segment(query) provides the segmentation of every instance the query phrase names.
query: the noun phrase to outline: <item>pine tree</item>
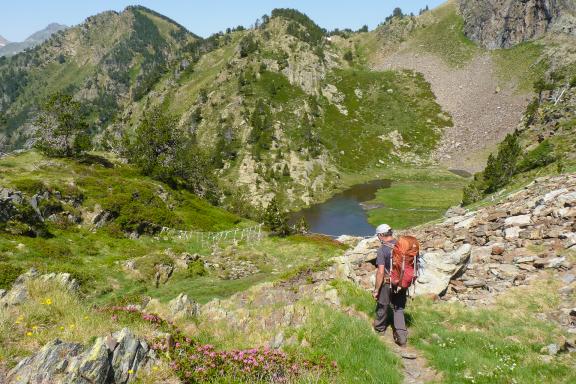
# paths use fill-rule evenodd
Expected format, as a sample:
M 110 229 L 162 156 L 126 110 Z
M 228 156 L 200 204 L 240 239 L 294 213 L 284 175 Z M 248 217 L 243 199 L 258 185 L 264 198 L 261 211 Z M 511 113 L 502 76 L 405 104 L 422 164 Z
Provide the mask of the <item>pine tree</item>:
M 298 233 L 303 234 L 309 233 L 310 229 L 309 225 L 304 216 L 302 216 L 299 220 L 295 227 L 295 231 Z
M 79 155 L 90 148 L 91 144 L 88 134 L 88 127 L 81 103 L 74 100 L 71 95 L 59 92 L 50 96 L 48 100 L 43 106 L 37 121 L 39 127 L 37 140 L 34 146 L 48 156 L 63 157 L 74 157 Z
M 281 236 L 287 236 L 290 232 L 288 224 L 288 217 L 286 213 L 280 209 L 279 203 L 276 195 L 270 202 L 264 213 L 264 223 L 272 233 Z
M 499 146 L 498 154 L 495 157 L 492 153 L 488 159 L 487 165 L 484 172 L 484 180 L 486 184 L 486 193 L 492 193 L 497 191 L 508 184 L 508 183 L 516 172 L 518 160 L 522 152 L 522 150 L 518 138 L 518 131 L 511 134 L 508 134 L 503 142 Z

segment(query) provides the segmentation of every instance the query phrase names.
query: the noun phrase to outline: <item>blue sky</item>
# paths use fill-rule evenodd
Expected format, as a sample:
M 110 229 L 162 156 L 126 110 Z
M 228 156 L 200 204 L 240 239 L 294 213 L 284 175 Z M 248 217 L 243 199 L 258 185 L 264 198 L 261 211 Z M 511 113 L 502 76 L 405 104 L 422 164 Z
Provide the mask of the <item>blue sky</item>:
M 120 11 L 129 5 L 138 4 L 152 9 L 171 18 L 184 26 L 192 32 L 204 37 L 221 30 L 239 25 L 249 26 L 261 15 L 270 13 L 273 8 L 295 8 L 307 14 L 321 26 L 330 30 L 336 28 L 350 28 L 357 29 L 366 23 L 371 29 L 376 26 L 398 6 L 407 13 L 416 12 L 427 5 L 434 7 L 444 2 L 444 0 L 266 0 L 220 0 L 214 1 L 180 0 L 35 0 L 3 0 L 0 6 L 0 35 L 11 41 L 22 41 L 31 34 L 54 22 L 71 26 L 83 22 L 87 17 L 106 10 Z

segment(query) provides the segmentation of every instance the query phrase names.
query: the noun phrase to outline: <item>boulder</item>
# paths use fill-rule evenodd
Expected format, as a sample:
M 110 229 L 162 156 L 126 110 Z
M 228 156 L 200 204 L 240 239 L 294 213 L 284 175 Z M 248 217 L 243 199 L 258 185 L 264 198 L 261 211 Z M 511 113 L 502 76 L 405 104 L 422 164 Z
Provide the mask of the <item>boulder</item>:
M 519 272 L 517 267 L 513 265 L 509 264 L 501 264 L 497 266 L 497 269 L 503 274 L 507 276 L 513 277 L 517 275 Z
M 458 216 L 462 216 L 466 214 L 466 209 L 460 206 L 453 206 L 449 208 L 444 215 L 444 217 L 449 218 L 455 217 Z
M 478 279 L 474 279 L 472 280 L 468 280 L 464 282 L 464 286 L 470 288 L 481 288 L 486 286 L 486 282 Z
M 67 369 L 71 360 L 77 359 L 83 349 L 82 345 L 71 343 L 65 343 L 59 340 L 55 340 L 48 343 L 35 354 L 22 360 L 8 373 L 7 384 L 49 383 L 63 383 L 64 381 L 53 381 L 56 376 L 66 374 Z
M 425 253 L 422 257 L 422 262 L 424 270 L 421 276 L 419 277 L 415 287 L 415 295 L 427 295 L 429 294 L 440 295 L 445 293 L 451 279 L 456 275 L 461 272 L 466 265 L 470 257 L 471 251 L 471 245 L 465 244 L 454 251 L 449 253 L 445 252 L 433 252 Z
M 491 251 L 492 255 L 502 255 L 505 251 L 505 249 L 503 245 L 501 244 L 496 244 L 492 246 Z
M 344 244 L 352 247 L 356 247 L 363 239 L 362 237 L 352 236 L 346 235 L 342 235 L 335 239 L 337 241 Z
M 124 329 L 110 336 L 97 338 L 92 346 L 86 348 L 80 344 L 72 343 L 65 343 L 59 340 L 55 340 L 47 344 L 35 354 L 22 360 L 8 373 L 7 384 L 49 383 L 54 384 L 68 384 L 72 383 L 85 384 L 124 384 L 132 381 L 137 371 L 154 357 L 147 344 L 135 337 L 129 329 Z
M 556 201 L 561 205 L 572 207 L 572 206 L 576 206 L 576 191 L 564 194 L 558 196 Z
M 194 317 L 199 315 L 200 309 L 200 305 L 196 302 L 194 300 L 190 300 L 188 296 L 184 293 L 180 293 L 176 298 L 170 301 L 168 305 L 172 316 L 175 319 L 179 318 Z
M 348 251 L 345 256 L 349 262 L 353 263 L 371 260 L 376 258 L 376 252 L 379 246 L 380 246 L 380 242 L 377 237 L 372 237 L 363 240 L 359 242 L 357 246 L 353 249 Z
M 532 263 L 537 259 L 533 256 L 525 256 L 523 257 L 517 258 L 515 261 L 515 263 L 519 264 Z
M 472 225 L 475 219 L 475 215 L 471 217 L 465 218 L 465 219 L 457 223 L 454 227 L 456 229 L 469 229 Z
M 520 216 L 515 216 L 509 217 L 505 219 L 505 226 L 508 227 L 523 227 L 527 226 L 531 224 L 531 215 L 518 215 Z
M 569 191 L 565 188 L 560 188 L 562 189 L 557 189 L 545 194 L 542 199 L 543 204 L 544 203 L 547 203 L 552 201 L 556 199 L 556 197 Z
M 545 267 L 548 268 L 554 269 L 559 268 L 563 265 L 566 260 L 566 258 L 564 257 L 553 257 L 555 258 L 548 259 L 546 264 Z
M 492 247 L 488 246 L 484 246 L 480 247 L 474 245 L 471 249 L 471 262 L 474 263 L 484 262 L 489 260 L 492 253 Z
M 516 227 L 510 227 L 505 229 L 505 237 L 507 240 L 511 240 L 519 238 L 520 231 L 521 231 L 520 227 L 514 226 Z

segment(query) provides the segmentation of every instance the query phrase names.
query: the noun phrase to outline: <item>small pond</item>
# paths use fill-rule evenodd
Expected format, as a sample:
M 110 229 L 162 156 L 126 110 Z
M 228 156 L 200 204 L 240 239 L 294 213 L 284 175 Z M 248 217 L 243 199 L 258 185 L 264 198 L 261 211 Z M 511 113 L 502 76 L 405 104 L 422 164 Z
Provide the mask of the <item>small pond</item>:
M 355 185 L 342 192 L 339 193 L 323 203 L 316 204 L 292 214 L 290 221 L 292 224 L 298 222 L 302 216 L 305 218 L 310 227 L 310 232 L 338 236 L 344 234 L 358 236 L 370 236 L 374 234 L 375 227 L 368 223 L 366 211 L 368 209 L 377 208 L 374 206 L 368 206 L 361 204 L 375 198 L 377 190 L 384 188 L 388 188 L 392 185 L 390 180 L 376 180 L 367 183 Z

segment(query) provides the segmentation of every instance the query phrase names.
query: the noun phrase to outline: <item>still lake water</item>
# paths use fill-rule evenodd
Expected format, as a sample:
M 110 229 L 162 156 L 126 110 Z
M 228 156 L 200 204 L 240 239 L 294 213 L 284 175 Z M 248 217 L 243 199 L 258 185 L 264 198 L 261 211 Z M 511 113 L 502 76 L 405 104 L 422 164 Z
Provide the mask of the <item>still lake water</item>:
M 376 180 L 371 182 L 352 186 L 348 189 L 334 196 L 325 202 L 308 207 L 292 214 L 290 222 L 295 223 L 303 216 L 310 227 L 310 232 L 338 236 L 344 234 L 358 236 L 369 236 L 374 235 L 375 227 L 368 223 L 367 218 L 366 209 L 360 204 L 374 199 L 377 190 L 384 188 L 388 188 L 392 185 L 390 180 Z

